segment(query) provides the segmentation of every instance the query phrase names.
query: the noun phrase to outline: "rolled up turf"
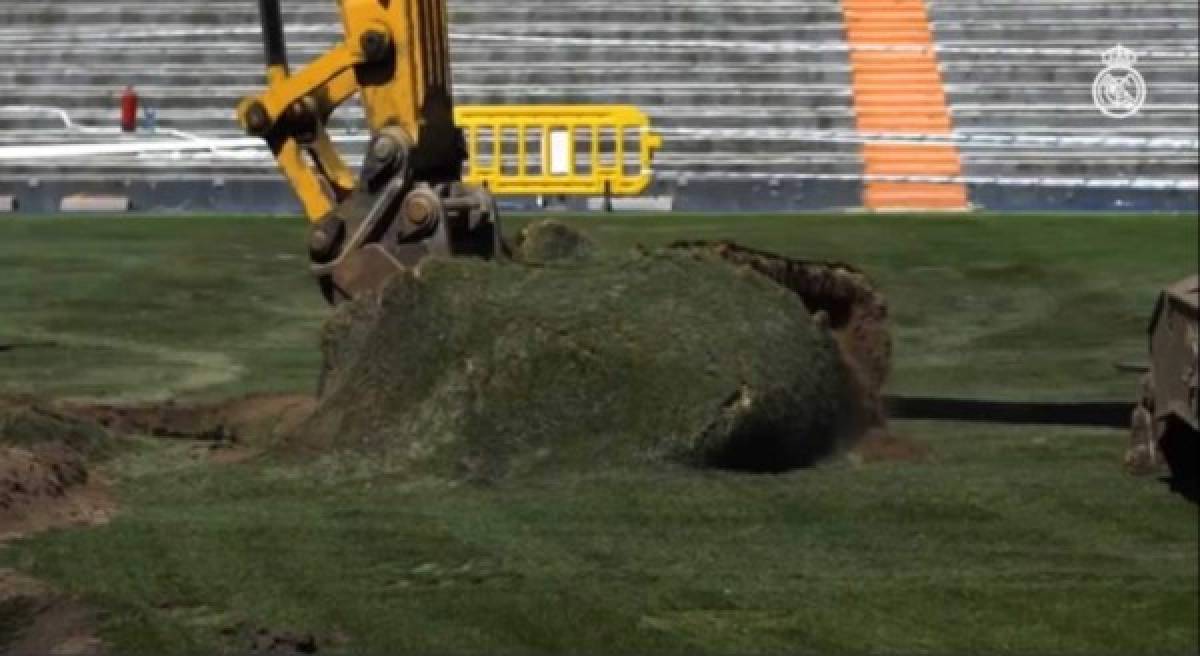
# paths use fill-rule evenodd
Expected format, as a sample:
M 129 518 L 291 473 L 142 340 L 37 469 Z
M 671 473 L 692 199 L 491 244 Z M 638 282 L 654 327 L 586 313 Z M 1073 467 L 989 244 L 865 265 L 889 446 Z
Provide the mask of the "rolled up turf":
M 811 465 L 862 431 L 862 404 L 826 319 L 812 317 L 794 293 L 751 270 L 708 254 L 671 251 L 610 254 L 597 251 L 585 237 L 552 222 L 529 229 L 510 262 L 433 258 L 391 280 L 383 291 L 342 306 L 324 329 L 326 368 L 321 399 L 314 416 L 286 440 L 285 448 L 304 452 L 350 449 L 420 473 L 490 479 L 558 468 L 587 468 L 602 464 L 664 463 L 773 472 Z

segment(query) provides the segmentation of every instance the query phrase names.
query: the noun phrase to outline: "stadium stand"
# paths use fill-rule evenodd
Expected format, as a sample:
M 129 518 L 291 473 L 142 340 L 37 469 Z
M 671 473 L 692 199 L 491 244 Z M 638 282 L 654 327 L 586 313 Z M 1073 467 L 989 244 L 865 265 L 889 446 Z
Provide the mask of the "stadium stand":
M 934 37 L 923 0 L 843 0 L 851 62 L 857 127 L 861 133 L 917 133 L 946 137 L 954 131 L 934 44 Z M 968 207 L 967 188 L 960 182 L 930 182 L 905 180 L 908 176 L 960 177 L 962 172 L 958 149 L 954 143 L 898 143 L 882 141 L 862 144 L 864 172 L 869 177 L 864 184 L 863 201 L 869 209 L 927 209 L 962 210 Z M 873 176 L 896 176 L 901 180 L 878 180 Z
M 866 186 L 912 175 L 920 183 L 967 185 L 973 205 L 997 209 L 1186 209 L 1196 207 L 1196 6 L 1188 1 L 1060 0 L 978 2 L 933 0 L 923 3 L 952 129 L 868 129 L 860 121 L 851 55 L 863 44 L 896 66 L 883 77 L 911 88 L 902 48 L 888 51 L 889 30 L 902 30 L 903 10 L 912 0 L 688 0 L 450 0 L 456 99 L 460 103 L 622 102 L 645 108 L 666 140 L 655 166 L 658 180 L 652 194 L 673 196 L 676 209 L 768 210 L 860 207 Z M 37 155 L 0 158 L 0 196 L 18 197 L 23 210 L 51 209 L 71 193 L 128 194 L 146 209 L 292 211 L 295 206 L 266 153 L 242 139 L 232 117 L 235 103 L 262 85 L 261 44 L 253 0 L 89 0 L 54 5 L 32 0 L 7 0 L 0 12 L 0 150 L 43 146 Z M 1104 116 L 1091 103 L 1091 82 L 1103 66 L 1099 54 L 1120 42 L 1143 55 L 1138 64 L 1151 93 L 1142 114 L 1122 121 Z M 285 0 L 292 64 L 308 61 L 339 37 L 333 0 Z M 863 162 L 878 145 L 930 142 L 961 159 L 956 169 L 944 155 L 893 170 Z M 127 136 L 117 132 L 118 96 L 131 83 L 155 114 L 156 132 Z M 340 112 L 333 131 L 352 154 L 362 144 L 361 111 L 351 105 Z M 54 145 L 127 142 L 131 153 L 55 155 Z M 849 10 L 874 14 L 873 30 L 849 45 L 847 26 Z M 200 139 L 206 146 L 180 152 L 171 145 Z
M 1091 186 L 1036 187 L 1012 185 L 973 184 L 972 199 L 979 205 L 1009 209 L 1035 209 L 1048 206 L 1075 209 L 1192 209 L 1196 208 L 1197 144 L 1197 4 L 1187 1 L 1163 0 L 1136 2 L 1093 0 L 1000 0 L 984 3 L 967 0 L 932 0 L 928 3 L 939 46 L 942 71 L 957 133 L 974 138 L 960 145 L 966 177 L 1085 179 Z M 1141 55 L 1135 66 L 1147 82 L 1147 103 L 1137 115 L 1115 120 L 1095 110 L 1091 86 L 1103 66 L 1102 52 L 1119 44 Z M 1118 186 L 1130 180 L 1160 181 L 1163 187 L 1190 186 L 1191 191 L 1135 191 Z M 1024 139 L 987 139 L 988 135 L 1019 136 Z

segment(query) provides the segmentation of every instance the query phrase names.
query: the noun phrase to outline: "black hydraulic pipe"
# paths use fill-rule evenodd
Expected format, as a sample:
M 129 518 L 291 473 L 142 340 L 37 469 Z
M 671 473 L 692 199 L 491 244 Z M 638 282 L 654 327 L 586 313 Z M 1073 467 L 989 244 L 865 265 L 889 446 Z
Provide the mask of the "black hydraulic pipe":
M 1038 402 L 1006 401 L 977 399 L 889 396 L 886 400 L 889 416 L 899 419 L 941 420 L 1019 424 L 1034 424 L 1123 428 L 1129 428 L 1134 404 L 1128 401 Z
M 286 46 L 282 15 L 279 0 L 258 0 L 266 63 L 269 67 L 274 66 L 280 66 L 286 70 L 288 66 Z

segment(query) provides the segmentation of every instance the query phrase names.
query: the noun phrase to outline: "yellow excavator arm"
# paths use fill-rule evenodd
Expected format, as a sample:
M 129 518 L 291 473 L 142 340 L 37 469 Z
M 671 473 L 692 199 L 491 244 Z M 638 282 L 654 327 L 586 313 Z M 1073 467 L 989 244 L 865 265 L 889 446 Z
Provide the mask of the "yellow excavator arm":
M 464 184 L 460 178 L 467 153 L 463 135 L 454 122 L 445 0 L 340 0 L 345 40 L 294 74 L 289 70 L 279 0 L 259 0 L 268 75 L 266 92 L 240 102 L 237 117 L 247 133 L 265 139 L 281 169 L 296 192 L 312 225 L 309 250 L 314 274 L 330 302 L 353 297 L 377 288 L 397 268 L 409 267 L 431 254 L 495 257 L 504 250 L 494 200 L 486 190 Z M 356 94 L 360 95 L 371 137 L 357 178 L 337 152 L 324 126 L 335 109 Z

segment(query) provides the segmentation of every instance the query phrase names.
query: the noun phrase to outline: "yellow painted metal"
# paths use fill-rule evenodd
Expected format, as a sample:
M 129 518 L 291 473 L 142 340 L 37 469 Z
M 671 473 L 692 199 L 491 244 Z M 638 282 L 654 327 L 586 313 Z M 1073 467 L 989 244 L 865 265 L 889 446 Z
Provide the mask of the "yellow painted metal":
M 306 216 L 314 222 L 333 209 L 333 200 L 326 191 L 326 185 L 336 184 L 321 175 L 306 160 L 304 147 L 294 138 L 289 137 L 270 144 L 278 166 L 288 181 L 303 206 Z M 288 84 L 289 78 L 288 72 L 283 66 L 272 66 L 267 69 L 268 94 Z M 339 184 L 354 185 L 354 177 L 339 159 L 331 165 L 331 177 Z M 255 99 L 247 98 L 240 103 L 237 111 L 239 120 L 245 128 L 247 110 Z M 331 148 L 326 134 L 322 130 L 316 144 L 319 149 Z
M 341 0 L 341 6 L 346 42 L 362 58 L 361 39 L 368 30 L 384 33 L 395 46 L 396 58 L 391 78 L 381 84 L 361 84 L 362 103 L 370 131 L 374 134 L 389 126 L 400 126 L 415 144 L 418 140 L 420 108 L 424 105 L 426 92 L 438 85 L 438 69 L 446 66 L 445 62 L 427 62 L 441 38 L 436 32 L 445 30 L 444 24 L 425 26 L 428 31 L 421 31 L 418 13 L 423 10 L 436 14 L 438 2 L 419 0 L 387 3 L 387 8 L 377 0 Z M 439 79 L 444 80 L 448 75 L 442 74 Z
M 283 66 L 268 67 L 266 92 L 240 102 L 237 114 L 243 127 L 248 127 L 248 111 L 257 104 L 273 124 L 298 102 L 313 99 L 325 113 L 331 112 L 356 93 L 361 95 L 369 129 L 373 135 L 386 127 L 403 129 L 415 145 L 421 132 L 422 110 L 429 94 L 451 95 L 444 0 L 411 0 L 383 3 L 373 0 L 339 0 L 346 39 L 291 76 Z M 319 221 L 332 206 L 329 189 L 336 195 L 351 188 L 356 181 L 334 149 L 322 126 L 311 143 L 301 144 L 291 134 L 270 145 L 280 168 L 300 199 L 310 220 Z M 354 69 L 366 61 L 362 38 L 370 31 L 382 34 L 393 47 L 396 59 L 386 80 L 359 80 Z M 310 165 L 305 153 L 314 160 Z
M 325 93 L 324 100 L 332 108 L 338 107 L 358 93 L 359 88 L 356 76 L 352 68 L 344 71 L 326 84 L 324 89 Z
M 340 44 L 321 56 L 297 73 L 270 84 L 266 92 L 259 98 L 273 120 L 278 118 L 297 101 L 319 89 L 359 62 L 361 55 L 344 44 Z
M 417 0 L 391 3 L 387 8 L 375 0 L 340 0 L 345 39 L 292 76 L 277 66 L 268 71 L 268 90 L 256 99 L 263 104 L 271 121 L 277 120 L 292 104 L 311 94 L 324 93 L 336 106 L 356 92 L 361 92 L 368 125 L 373 133 L 389 126 L 401 126 L 416 143 L 421 109 L 429 92 L 439 91 L 451 94 L 446 50 L 444 6 L 441 1 Z M 397 58 L 391 78 L 382 83 L 356 84 L 351 68 L 366 61 L 360 41 L 368 31 L 382 33 L 395 47 Z M 420 11 L 429 12 L 423 30 L 418 28 Z
M 305 160 L 303 149 L 294 139 L 288 139 L 281 146 L 275 155 L 278 165 L 299 199 L 309 220 L 315 222 L 333 209 L 333 202 L 323 187 L 321 178 Z
M 468 151 L 468 167 L 464 181 L 487 187 L 494 195 L 598 195 L 631 196 L 643 193 L 652 181 L 654 153 L 662 146 L 662 137 L 653 131 L 648 116 L 637 107 L 626 105 L 511 105 L 507 106 L 457 106 L 454 121 L 464 130 Z M 558 162 L 551 144 L 555 132 L 567 134 L 566 171 L 555 173 L 553 165 Z M 530 134 L 540 135 L 539 159 L 531 163 L 528 140 Z M 505 166 L 505 146 L 510 146 L 516 157 L 515 166 Z M 624 153 L 626 140 L 638 142 L 637 152 Z M 580 135 L 586 135 L 587 147 L 580 150 Z M 507 143 L 509 134 L 516 134 L 516 143 Z M 612 134 L 611 143 L 606 143 L 605 134 Z
M 357 184 L 357 177 L 345 163 L 329 135 L 326 131 L 321 130 L 309 148 L 312 157 L 339 198 L 349 194 Z
M 247 128 L 251 109 L 262 110 L 272 125 L 295 107 L 326 117 L 352 96 L 360 94 L 370 134 L 401 127 L 415 146 L 431 119 L 427 100 L 434 98 L 448 106 L 452 97 L 444 0 L 339 0 L 346 39 L 291 76 L 284 66 L 268 67 L 266 92 L 242 101 L 238 108 L 238 119 Z M 625 105 L 461 106 L 454 111 L 455 123 L 464 130 L 469 152 L 465 182 L 485 186 L 495 195 L 635 195 L 643 192 L 652 180 L 651 159 L 663 140 L 651 130 L 649 118 L 637 108 Z M 322 124 L 306 143 L 290 132 L 266 137 L 280 168 L 301 201 L 310 220 L 318 221 L 358 183 L 352 170 L 342 161 Z M 394 48 L 395 60 L 385 78 L 359 77 L 367 59 L 362 38 L 369 32 L 380 33 Z M 624 153 L 625 141 L 637 142 L 637 152 Z M 533 150 L 527 142 L 536 135 L 541 146 Z M 557 140 L 566 148 L 554 149 L 551 142 Z M 590 141 L 590 146 L 579 148 L 579 141 Z

